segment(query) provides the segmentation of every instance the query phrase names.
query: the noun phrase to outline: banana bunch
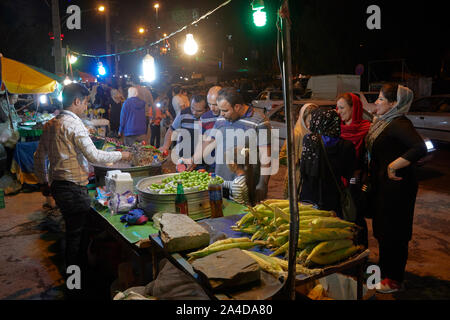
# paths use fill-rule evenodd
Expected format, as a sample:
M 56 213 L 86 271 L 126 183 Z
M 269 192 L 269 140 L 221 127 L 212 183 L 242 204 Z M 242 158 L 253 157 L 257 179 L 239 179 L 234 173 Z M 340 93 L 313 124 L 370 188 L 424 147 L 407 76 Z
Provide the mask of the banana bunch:
M 306 205 L 299 203 L 299 235 L 297 257 L 297 270 L 304 270 L 314 265 L 324 266 L 332 264 L 347 258 L 362 250 L 363 246 L 355 246 L 353 240 L 357 226 L 353 223 L 337 218 L 333 211 L 317 210 L 311 205 Z M 289 227 L 290 215 L 289 200 L 269 199 L 253 207 L 248 207 L 248 213 L 241 218 L 232 228 L 233 230 L 253 235 L 250 240 L 256 244 L 265 246 L 273 250 L 270 259 L 282 254 L 287 254 L 289 246 Z M 281 272 L 276 267 L 272 273 Z

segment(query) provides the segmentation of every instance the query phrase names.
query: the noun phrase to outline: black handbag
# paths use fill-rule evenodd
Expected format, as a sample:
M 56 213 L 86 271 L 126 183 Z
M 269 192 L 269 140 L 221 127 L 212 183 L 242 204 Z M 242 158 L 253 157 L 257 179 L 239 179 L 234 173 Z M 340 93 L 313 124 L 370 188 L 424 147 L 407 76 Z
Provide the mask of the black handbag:
M 340 195 L 340 200 L 341 208 L 344 220 L 352 222 L 356 222 L 357 212 L 357 208 L 353 199 L 349 188 L 343 187 L 340 186 L 335 176 L 328 158 L 322 139 L 320 138 L 323 153 L 327 164 Z

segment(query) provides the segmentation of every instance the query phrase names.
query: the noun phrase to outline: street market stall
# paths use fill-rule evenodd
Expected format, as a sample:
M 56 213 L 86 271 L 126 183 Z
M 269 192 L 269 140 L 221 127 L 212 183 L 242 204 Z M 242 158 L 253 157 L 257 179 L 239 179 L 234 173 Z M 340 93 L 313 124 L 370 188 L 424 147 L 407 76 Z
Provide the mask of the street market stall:
M 12 108 L 8 106 L 9 119 L 9 123 L 2 123 L 2 137 L 0 142 L 11 149 L 15 149 L 11 168 L 11 172 L 16 175 L 17 179 L 20 183 L 37 184 L 37 180 L 33 172 L 33 155 L 37 147 L 39 137 L 42 133 L 42 128 L 44 123 L 54 117 L 47 113 L 29 112 L 25 112 L 22 117 L 17 117 L 14 109 L 14 118 Z M 56 91 L 59 85 L 57 81 L 59 77 L 36 67 L 27 65 L 11 59 L 1 56 L 0 59 L 1 81 L 1 85 L 5 90 L 7 102 L 9 106 L 9 98 L 8 94 L 33 94 L 37 100 L 36 104 L 39 105 L 38 94 L 48 94 Z
M 157 233 L 150 235 L 152 250 L 163 252 L 165 257 L 202 286 L 209 298 L 214 299 L 246 299 L 255 300 L 268 299 L 276 295 L 286 283 L 288 265 L 282 256 L 288 247 L 289 229 L 287 210 L 289 201 L 277 200 L 269 200 L 255 207 L 246 209 L 249 213 L 220 218 L 200 220 L 199 223 L 210 233 L 210 242 L 208 246 L 195 251 L 172 252 L 165 242 L 165 230 L 161 230 Z M 318 210 L 306 205 L 300 205 L 301 210 L 300 219 L 302 226 L 300 233 L 299 251 L 297 253 L 296 276 L 295 282 L 297 287 L 301 286 L 337 273 L 348 271 L 355 273 L 357 281 L 355 298 L 361 299 L 363 295 L 363 268 L 370 252 L 353 244 L 353 239 L 357 231 L 354 225 L 332 216 L 332 212 Z M 239 248 L 245 253 L 256 261 L 261 269 L 261 275 L 259 281 L 249 283 L 236 289 L 221 291 L 215 289 L 220 274 L 217 270 L 218 266 L 214 266 L 213 257 L 199 266 L 198 262 L 218 254 L 222 256 L 221 264 L 226 265 L 228 269 L 239 261 L 224 261 L 225 252 Z M 278 212 L 279 207 L 284 205 L 284 211 Z M 154 275 L 159 272 L 155 268 Z M 210 272 L 215 268 L 217 272 Z M 214 273 L 213 277 L 207 276 Z M 352 296 L 352 292 L 346 294 Z

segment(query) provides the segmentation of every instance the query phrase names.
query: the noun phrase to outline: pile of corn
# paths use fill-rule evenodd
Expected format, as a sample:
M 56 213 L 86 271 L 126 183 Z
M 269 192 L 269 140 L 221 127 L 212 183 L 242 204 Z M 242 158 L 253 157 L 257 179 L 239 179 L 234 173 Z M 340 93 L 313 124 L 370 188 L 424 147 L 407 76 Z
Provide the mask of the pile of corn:
M 360 251 L 364 247 L 354 245 L 353 240 L 357 226 L 353 223 L 337 218 L 334 212 L 315 209 L 312 205 L 303 205 L 299 203 L 299 236 L 297 256 L 297 263 L 304 267 L 310 267 L 314 265 L 323 266 L 332 264 L 345 259 Z M 289 227 L 290 215 L 289 200 L 269 199 L 253 207 L 248 208 L 249 212 L 231 228 L 244 233 L 252 234 L 251 241 L 264 246 L 273 250 L 272 257 L 287 253 L 289 246 Z
M 286 276 L 288 268 L 288 261 L 275 257 L 282 254 L 288 255 L 289 241 L 289 227 L 290 215 L 289 200 L 269 199 L 253 207 L 248 207 L 249 212 L 238 221 L 232 228 L 233 230 L 253 235 L 251 237 L 233 238 L 217 241 L 204 249 L 188 254 L 189 262 L 216 252 L 236 248 L 241 249 L 258 263 L 262 269 L 276 276 Z M 312 275 L 322 272 L 322 269 L 311 269 L 312 265 L 321 267 L 332 264 L 350 257 L 364 248 L 353 244 L 353 240 L 357 226 L 353 223 L 338 219 L 334 212 L 315 209 L 312 205 L 303 205 L 299 203 L 299 237 L 296 263 L 296 273 Z M 270 256 L 256 252 L 247 250 L 257 245 L 264 246 L 274 251 Z

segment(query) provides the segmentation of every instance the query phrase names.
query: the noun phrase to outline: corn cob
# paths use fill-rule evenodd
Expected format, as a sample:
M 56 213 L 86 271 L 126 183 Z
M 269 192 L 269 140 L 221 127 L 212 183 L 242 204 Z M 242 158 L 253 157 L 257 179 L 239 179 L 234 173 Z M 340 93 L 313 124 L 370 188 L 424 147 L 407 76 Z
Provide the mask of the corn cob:
M 322 273 L 324 271 L 321 269 L 309 269 L 297 263 L 296 266 L 296 274 L 301 274 L 314 275 Z M 281 266 L 283 270 L 288 271 L 288 261 L 275 257 L 271 257 L 271 259 L 273 259 Z
M 343 248 L 347 248 L 352 246 L 353 245 L 353 241 L 349 239 L 341 239 L 343 240 L 339 240 L 325 241 L 320 243 L 311 251 L 306 260 L 306 264 L 309 265 L 310 261 L 316 256 L 317 256 L 332 252 Z
M 215 246 L 211 248 L 206 248 L 199 251 L 194 252 L 187 254 L 188 257 L 193 258 L 200 258 L 216 252 L 222 251 L 234 248 L 247 249 L 248 249 L 256 245 L 255 243 L 251 242 L 238 242 L 234 243 L 228 243 L 220 245 Z
M 355 226 L 355 224 L 338 218 L 330 217 L 318 217 L 318 218 L 311 220 L 309 224 L 311 228 L 342 228 Z
M 297 259 L 298 262 L 304 262 L 307 258 L 309 255 L 318 244 L 317 242 L 313 242 L 315 243 L 308 244 L 300 253 Z
M 287 236 L 280 236 L 276 238 L 275 237 L 274 244 L 274 245 L 279 246 L 281 246 L 285 244 L 289 239 L 289 237 Z
M 354 237 L 354 233 L 348 228 L 320 228 L 312 230 L 313 229 L 299 230 L 299 238 L 302 243 L 308 243 L 316 241 L 324 241 L 344 239 L 351 239 Z
M 261 227 L 262 226 L 256 225 L 250 225 L 250 226 L 243 228 L 241 228 L 231 227 L 232 230 L 242 232 L 242 233 L 253 234 L 258 231 Z
M 240 227 L 244 225 L 255 217 L 253 216 L 252 212 L 250 212 L 248 213 L 241 218 L 236 224 L 237 227 Z
M 289 247 L 289 241 L 287 242 L 280 247 L 269 256 L 273 257 L 279 255 L 287 251 Z
M 350 247 L 344 248 L 334 251 L 321 255 L 317 255 L 312 257 L 311 261 L 317 264 L 322 265 L 328 265 L 342 260 L 351 256 L 360 250 L 363 249 L 363 246 L 352 246 Z M 311 263 L 310 261 L 309 264 Z
M 245 253 L 255 260 L 262 269 L 276 276 L 276 277 L 285 276 L 286 274 L 279 265 L 275 264 L 273 261 L 269 261 L 260 255 L 262 254 L 258 254 L 255 252 L 251 251 L 243 250 Z
M 335 213 L 333 211 L 329 211 L 313 209 L 311 211 L 311 209 L 309 210 L 303 210 L 299 211 L 299 215 L 308 216 L 308 215 L 313 216 L 319 216 L 330 217 L 335 216 Z
M 261 229 L 259 230 L 253 234 L 252 238 L 249 240 L 253 241 L 260 238 L 264 231 L 265 230 Z
M 207 247 L 202 250 L 208 249 L 225 244 L 243 242 L 250 242 L 250 239 L 246 237 L 241 237 L 243 238 L 228 238 L 223 240 L 219 240 L 211 244 Z

